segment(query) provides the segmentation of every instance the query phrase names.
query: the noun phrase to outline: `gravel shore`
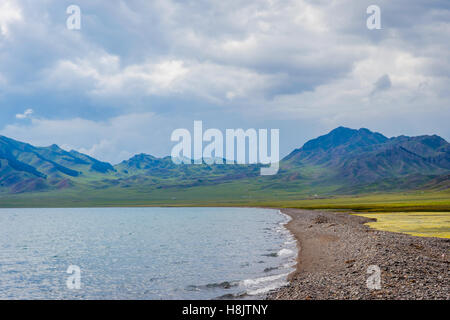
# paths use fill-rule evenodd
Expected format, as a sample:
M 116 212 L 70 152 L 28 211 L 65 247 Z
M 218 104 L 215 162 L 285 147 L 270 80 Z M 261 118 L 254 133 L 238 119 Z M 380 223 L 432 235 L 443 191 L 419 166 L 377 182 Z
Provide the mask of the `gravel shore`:
M 423 299 L 450 299 L 450 239 L 416 237 L 403 234 L 373 230 L 363 224 L 371 219 L 352 215 L 344 212 L 332 212 L 290 209 L 281 210 L 293 218 L 286 226 L 297 238 L 299 249 L 297 270 L 290 277 L 290 284 L 270 294 L 268 299 Z M 370 265 L 378 266 L 381 271 L 381 290 L 368 289 L 366 282 L 371 275 L 366 272 Z

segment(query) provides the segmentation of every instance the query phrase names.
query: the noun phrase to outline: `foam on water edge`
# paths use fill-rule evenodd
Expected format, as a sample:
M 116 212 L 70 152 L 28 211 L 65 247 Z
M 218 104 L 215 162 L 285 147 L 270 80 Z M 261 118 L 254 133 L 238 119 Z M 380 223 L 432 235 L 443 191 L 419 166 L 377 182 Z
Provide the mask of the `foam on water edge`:
M 283 273 L 252 279 L 247 279 L 239 282 L 240 285 L 246 288 L 245 294 L 251 296 L 261 296 L 288 284 L 287 278 L 290 273 L 294 271 L 297 264 L 297 241 L 291 233 L 285 226 L 293 219 L 290 216 L 285 214 L 278 210 L 278 214 L 282 215 L 287 220 L 278 223 L 279 227 L 277 227 L 276 232 L 280 233 L 286 237 L 284 244 L 285 247 L 281 249 L 276 253 L 276 257 L 282 257 L 288 261 L 282 261 L 281 266 L 277 269 L 282 271 Z

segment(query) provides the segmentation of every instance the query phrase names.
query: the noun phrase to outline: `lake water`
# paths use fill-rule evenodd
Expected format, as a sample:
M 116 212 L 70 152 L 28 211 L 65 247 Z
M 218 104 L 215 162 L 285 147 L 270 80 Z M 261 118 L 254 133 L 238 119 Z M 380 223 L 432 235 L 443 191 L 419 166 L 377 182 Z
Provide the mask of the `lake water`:
M 289 218 L 276 210 L 249 208 L 85 208 L 81 209 L 0 209 L 0 299 L 206 299 L 229 298 L 259 298 L 269 290 L 285 284 L 287 275 L 294 269 L 296 254 L 296 242 L 283 226 Z M 80 268 L 80 289 L 69 289 L 66 283 L 68 278 L 77 275 L 66 273 L 70 265 Z

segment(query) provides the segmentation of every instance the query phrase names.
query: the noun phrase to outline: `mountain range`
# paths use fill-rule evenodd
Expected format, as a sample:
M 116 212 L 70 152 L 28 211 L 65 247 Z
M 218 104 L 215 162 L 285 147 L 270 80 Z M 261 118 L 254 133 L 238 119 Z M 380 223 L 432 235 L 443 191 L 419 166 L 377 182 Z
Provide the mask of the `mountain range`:
M 173 163 L 170 157 L 159 158 L 144 154 L 137 155 L 116 165 L 101 161 L 76 151 L 66 151 L 55 145 L 47 147 L 37 147 L 2 136 L 0 136 L 0 194 L 16 194 L 38 192 L 52 192 L 57 193 L 63 190 L 91 190 L 113 192 L 120 197 L 121 192 L 129 194 L 129 190 L 151 193 L 160 190 L 183 190 L 214 186 L 231 186 L 231 189 L 270 193 L 285 192 L 304 194 L 319 192 L 323 194 L 353 194 L 363 192 L 423 189 L 433 189 L 442 190 L 450 187 L 450 144 L 444 139 L 436 135 L 428 135 L 413 137 L 402 136 L 391 138 L 364 128 L 359 130 L 339 127 L 324 135 L 309 141 L 280 161 L 280 169 L 277 175 L 263 177 L 259 175 L 261 165 L 191 165 L 187 164 L 177 165 Z

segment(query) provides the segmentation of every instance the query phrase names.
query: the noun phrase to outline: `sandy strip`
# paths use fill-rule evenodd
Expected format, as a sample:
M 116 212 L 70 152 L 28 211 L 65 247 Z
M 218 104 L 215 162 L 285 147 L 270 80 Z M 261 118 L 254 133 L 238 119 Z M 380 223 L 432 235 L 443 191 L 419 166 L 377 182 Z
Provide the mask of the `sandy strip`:
M 286 226 L 298 240 L 299 249 L 297 270 L 290 277 L 290 284 L 270 294 L 268 299 L 443 299 L 450 300 L 450 239 L 414 237 L 407 235 L 370 229 L 363 223 L 371 221 L 367 218 L 350 215 L 344 212 L 332 212 L 290 209 L 282 209 L 283 213 L 287 214 L 293 218 Z M 370 265 L 379 266 L 381 273 L 381 289 L 369 289 L 366 282 L 371 275 L 366 272 Z

